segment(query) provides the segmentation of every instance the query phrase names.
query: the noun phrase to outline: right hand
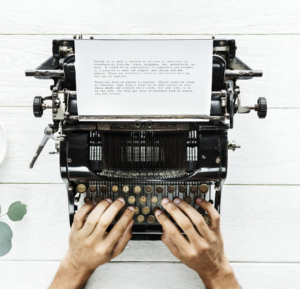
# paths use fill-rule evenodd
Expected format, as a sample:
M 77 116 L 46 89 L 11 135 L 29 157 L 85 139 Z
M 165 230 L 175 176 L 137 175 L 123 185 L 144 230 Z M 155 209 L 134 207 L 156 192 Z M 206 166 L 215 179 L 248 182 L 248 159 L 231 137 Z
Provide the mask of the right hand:
M 180 231 L 161 210 L 157 210 L 155 213 L 157 219 L 163 227 L 162 240 L 169 249 L 171 253 L 186 265 L 197 272 L 207 288 L 229 288 L 231 289 L 240 288 L 236 280 L 231 266 L 224 252 L 222 236 L 220 230 L 220 215 L 209 202 L 201 199 L 196 199 L 196 203 L 209 214 L 210 222 L 208 226 L 202 216 L 192 206 L 177 197 L 172 203 L 169 199 L 164 198 L 161 203 L 164 208 L 172 217 L 185 233 L 185 238 Z

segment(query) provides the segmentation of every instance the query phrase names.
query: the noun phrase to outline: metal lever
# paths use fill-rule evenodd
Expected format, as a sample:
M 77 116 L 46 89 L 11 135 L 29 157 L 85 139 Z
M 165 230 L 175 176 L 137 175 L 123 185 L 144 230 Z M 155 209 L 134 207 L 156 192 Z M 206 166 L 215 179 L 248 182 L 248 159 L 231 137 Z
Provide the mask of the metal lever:
M 54 135 L 51 127 L 49 126 L 47 126 L 44 131 L 44 135 L 40 144 L 30 164 L 30 168 L 32 169 L 36 161 L 40 154 L 47 142 L 49 138 L 56 140 L 58 140 Z M 61 140 L 60 137 L 59 140 Z

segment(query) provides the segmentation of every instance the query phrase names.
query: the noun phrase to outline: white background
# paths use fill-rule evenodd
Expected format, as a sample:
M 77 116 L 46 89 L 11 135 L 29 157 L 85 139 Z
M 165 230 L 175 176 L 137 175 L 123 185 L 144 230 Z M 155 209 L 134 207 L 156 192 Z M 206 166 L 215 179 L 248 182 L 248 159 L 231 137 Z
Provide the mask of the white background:
M 269 108 L 266 120 L 259 120 L 254 113 L 235 116 L 235 128 L 229 132 L 229 138 L 237 141 L 243 148 L 229 153 L 229 171 L 222 200 L 222 227 L 227 255 L 243 288 L 299 288 L 300 274 L 300 228 L 299 224 L 300 214 L 299 170 L 300 124 L 299 70 L 300 62 L 297 51 L 300 44 L 300 34 L 299 1 L 239 0 L 223 1 L 219 0 L 187 1 L 148 1 L 142 0 L 120 1 L 109 0 L 105 1 L 45 1 L 29 0 L 2 1 L 0 3 L 0 120 L 7 130 L 9 145 L 6 159 L 0 169 L 0 202 L 3 213 L 13 201 L 21 201 L 28 205 L 28 213 L 21 222 L 14 223 L 5 218 L 13 230 L 13 247 L 9 254 L 0 258 L 1 288 L 47 288 L 50 283 L 67 248 L 68 220 L 67 195 L 59 174 L 58 155 L 47 155 L 54 150 L 54 143 L 50 141 L 33 169 L 29 170 L 29 163 L 41 139 L 45 125 L 51 121 L 50 112 L 46 111 L 42 119 L 34 119 L 32 112 L 32 98 L 37 95 L 48 96 L 51 82 L 24 77 L 25 69 L 35 68 L 50 56 L 52 39 L 72 36 L 82 32 L 85 38 L 92 35 L 98 38 L 201 38 L 214 35 L 218 38 L 235 38 L 238 46 L 237 55 L 253 69 L 261 69 L 265 72 L 263 78 L 239 82 L 244 104 L 253 105 L 259 96 L 267 96 Z M 195 273 L 176 261 L 160 242 L 131 242 L 122 255 L 112 262 L 99 268 L 92 277 L 87 288 L 204 288 Z

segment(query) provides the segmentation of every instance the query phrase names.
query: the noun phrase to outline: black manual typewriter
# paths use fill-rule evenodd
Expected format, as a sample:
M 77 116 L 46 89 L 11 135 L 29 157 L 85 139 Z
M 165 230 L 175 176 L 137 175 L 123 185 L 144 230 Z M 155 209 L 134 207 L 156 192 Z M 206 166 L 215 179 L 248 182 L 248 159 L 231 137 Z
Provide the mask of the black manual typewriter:
M 54 139 L 56 151 L 60 156 L 60 165 L 61 177 L 66 185 L 69 203 L 69 215 L 71 225 L 77 209 L 84 202 L 94 201 L 98 202 L 107 197 L 114 200 L 120 196 L 124 198 L 127 206 L 131 205 L 135 207 L 133 231 L 133 240 L 158 240 L 163 230 L 155 217 L 154 211 L 161 207 L 160 203 L 163 197 L 171 199 L 179 197 L 189 203 L 202 214 L 205 220 L 210 222 L 206 212 L 195 204 L 195 198 L 200 197 L 210 201 L 220 213 L 220 207 L 222 187 L 226 178 L 228 163 L 228 150 L 234 150 L 240 147 L 233 141 L 228 142 L 227 131 L 234 126 L 234 114 L 239 113 L 248 113 L 252 110 L 256 110 L 259 118 L 265 118 L 267 113 L 267 105 L 265 97 L 260 97 L 253 107 L 241 106 L 240 90 L 236 80 L 245 80 L 262 76 L 262 71 L 253 70 L 236 56 L 236 40 L 213 39 L 211 105 L 210 116 L 199 117 L 199 121 L 176 122 L 173 117 L 167 116 L 168 120 L 152 122 L 148 120 L 149 116 L 140 116 L 137 121 L 104 121 L 91 118 L 90 121 L 79 122 L 76 93 L 75 61 L 76 53 L 74 39 L 53 40 L 52 45 L 53 55 L 34 70 L 26 70 L 26 76 L 33 76 L 39 79 L 53 79 L 54 84 L 50 86 L 51 95 L 46 97 L 35 96 L 33 103 L 33 112 L 35 117 L 42 117 L 44 109 L 51 109 L 54 122 L 46 127 L 42 141 L 30 165 L 32 168 L 48 139 Z

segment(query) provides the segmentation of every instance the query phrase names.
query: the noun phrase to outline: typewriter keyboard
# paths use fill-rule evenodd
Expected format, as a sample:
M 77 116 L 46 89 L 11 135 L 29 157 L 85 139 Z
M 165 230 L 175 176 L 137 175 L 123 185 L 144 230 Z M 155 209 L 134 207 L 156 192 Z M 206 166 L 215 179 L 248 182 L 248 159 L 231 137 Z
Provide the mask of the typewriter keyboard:
M 106 198 L 110 198 L 114 201 L 121 196 L 125 201 L 125 205 L 121 212 L 117 215 L 116 219 L 113 223 L 120 217 L 127 206 L 133 206 L 135 209 L 134 224 L 144 225 L 155 225 L 159 224 L 155 217 L 155 212 L 158 208 L 164 211 L 161 205 L 161 200 L 166 197 L 172 200 L 178 197 L 184 200 L 196 209 L 208 223 L 209 218 L 203 209 L 198 206 L 195 202 L 196 197 L 200 197 L 213 203 L 211 192 L 211 183 L 187 182 L 189 183 L 165 183 L 161 184 L 155 183 L 110 183 L 92 182 L 88 184 L 86 183 L 78 184 L 76 188 L 77 194 L 75 197 L 75 205 L 78 207 L 87 202 L 94 201 L 99 202 Z

